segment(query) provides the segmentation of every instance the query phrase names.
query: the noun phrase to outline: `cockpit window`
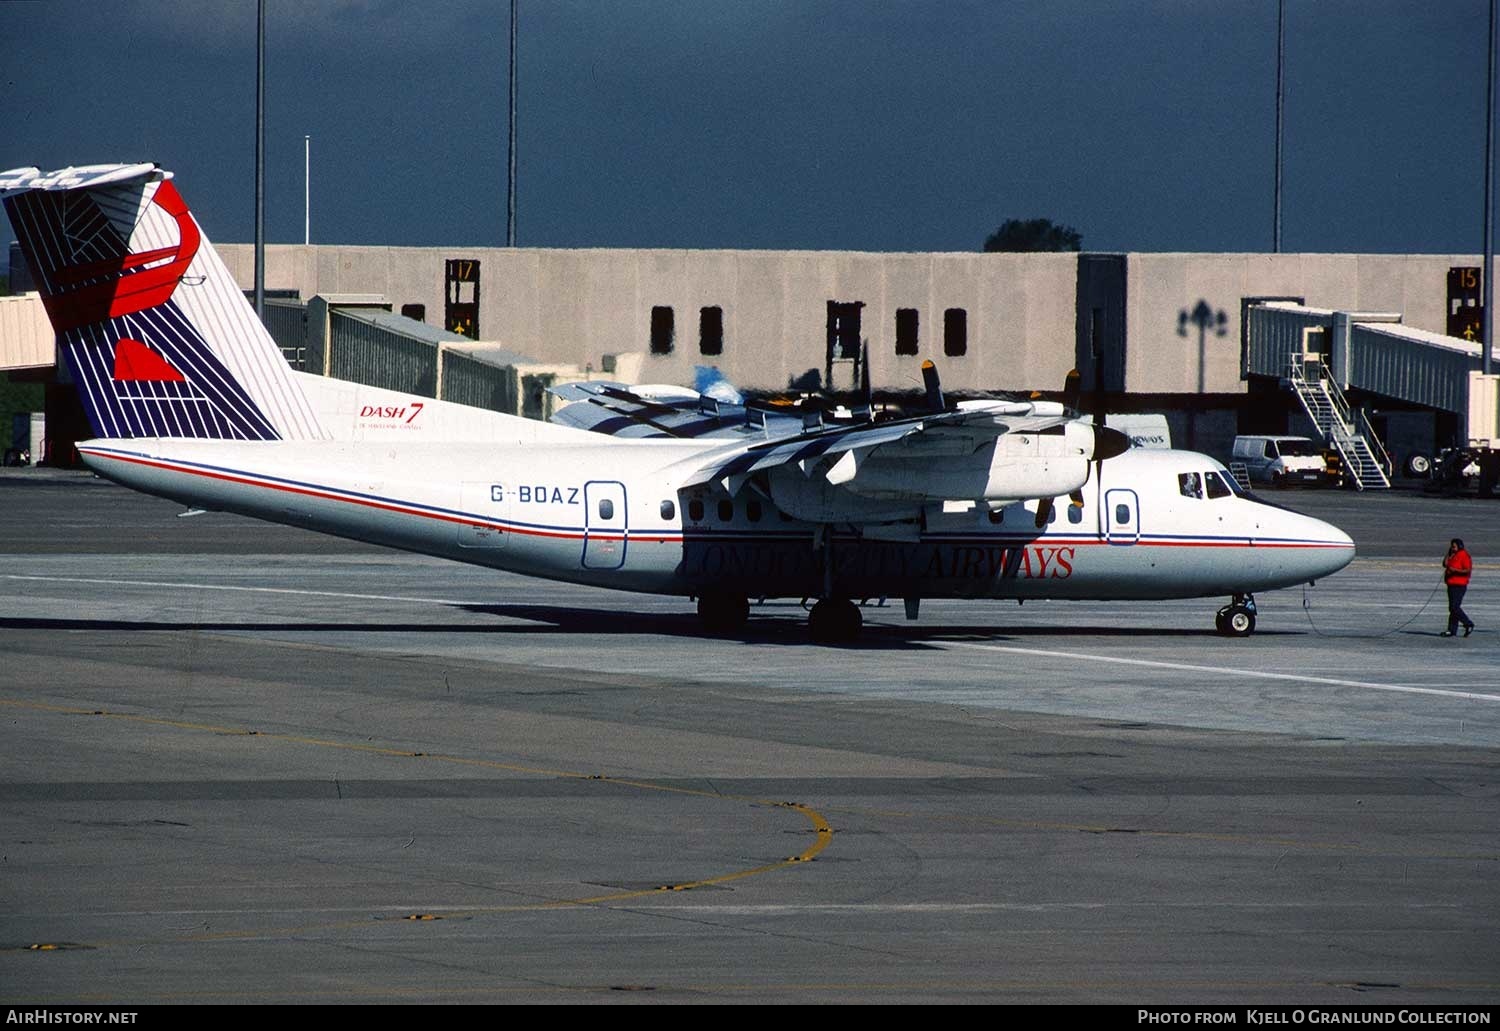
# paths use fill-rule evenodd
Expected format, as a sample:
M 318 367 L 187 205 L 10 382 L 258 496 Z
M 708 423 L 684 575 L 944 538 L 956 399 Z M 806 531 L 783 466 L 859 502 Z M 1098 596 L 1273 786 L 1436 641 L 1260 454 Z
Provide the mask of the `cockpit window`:
M 1208 471 L 1203 474 L 1206 486 L 1207 498 L 1216 499 L 1230 496 L 1234 493 L 1217 472 Z
M 1180 493 L 1185 497 L 1201 499 L 1203 495 L 1202 488 L 1198 473 L 1183 473 L 1178 476 Z

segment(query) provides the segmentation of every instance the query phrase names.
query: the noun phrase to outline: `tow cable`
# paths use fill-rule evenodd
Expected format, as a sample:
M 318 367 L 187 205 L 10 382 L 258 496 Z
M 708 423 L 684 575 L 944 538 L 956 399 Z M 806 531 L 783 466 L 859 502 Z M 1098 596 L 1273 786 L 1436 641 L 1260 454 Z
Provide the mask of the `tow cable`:
M 1407 620 L 1388 630 L 1372 633 L 1329 633 L 1318 628 L 1313 619 L 1308 592 L 1308 585 L 1303 585 L 1303 599 L 1302 606 L 1312 631 L 1316 636 L 1328 638 L 1379 638 L 1391 636 L 1403 630 L 1414 622 L 1423 614 L 1444 585 L 1440 582 L 1426 598 L 1419 609 Z

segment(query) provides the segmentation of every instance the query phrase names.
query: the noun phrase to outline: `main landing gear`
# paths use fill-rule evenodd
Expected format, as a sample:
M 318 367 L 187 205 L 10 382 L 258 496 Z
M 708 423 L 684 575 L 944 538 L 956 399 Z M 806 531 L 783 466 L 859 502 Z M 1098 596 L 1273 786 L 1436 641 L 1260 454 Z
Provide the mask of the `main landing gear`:
M 811 637 L 815 642 L 824 644 L 847 643 L 857 640 L 862 632 L 862 615 L 858 606 L 848 599 L 840 598 L 825 598 L 816 602 L 810 611 L 808 624 Z
M 1232 637 L 1246 637 L 1254 631 L 1256 620 L 1256 606 L 1253 595 L 1249 593 L 1235 593 L 1229 604 L 1219 609 L 1216 615 L 1216 628 L 1220 634 Z

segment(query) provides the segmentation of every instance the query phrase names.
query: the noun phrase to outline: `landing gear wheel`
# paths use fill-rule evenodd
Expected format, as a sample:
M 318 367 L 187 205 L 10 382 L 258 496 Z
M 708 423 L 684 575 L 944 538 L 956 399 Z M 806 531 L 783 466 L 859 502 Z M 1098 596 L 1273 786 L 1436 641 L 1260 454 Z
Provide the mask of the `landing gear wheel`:
M 1405 474 L 1409 477 L 1416 478 L 1427 478 L 1431 475 L 1432 466 L 1431 459 L 1423 453 L 1414 453 L 1408 457 L 1404 467 Z
M 862 630 L 862 615 L 858 607 L 846 599 L 823 599 L 814 605 L 809 615 L 809 630 L 814 641 L 827 644 L 848 643 L 857 640 Z
M 697 604 L 698 614 L 705 630 L 711 633 L 732 633 L 742 628 L 748 619 L 749 611 L 748 599 L 743 595 L 709 594 L 700 597 Z
M 1254 631 L 1256 619 L 1254 611 L 1242 605 L 1231 605 L 1222 610 L 1217 620 L 1219 632 L 1232 637 L 1247 637 Z

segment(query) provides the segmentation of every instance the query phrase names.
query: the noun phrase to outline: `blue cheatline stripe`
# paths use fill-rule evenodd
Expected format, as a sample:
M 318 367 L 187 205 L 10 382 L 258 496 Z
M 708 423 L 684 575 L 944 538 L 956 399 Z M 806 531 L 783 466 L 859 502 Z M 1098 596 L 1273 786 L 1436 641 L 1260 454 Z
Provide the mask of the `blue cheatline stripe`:
M 138 453 L 99 447 L 84 447 L 86 453 L 198 475 L 251 482 L 245 484 L 319 495 L 328 499 L 385 508 L 404 514 L 442 519 L 451 522 L 477 523 L 518 533 L 573 538 L 606 534 L 643 543 L 655 539 L 676 543 L 747 543 L 780 544 L 810 542 L 807 529 L 787 531 L 681 528 L 587 529 L 581 524 L 551 524 L 505 519 L 386 496 L 354 491 L 308 481 L 289 479 L 204 463 L 161 459 Z M 841 533 L 835 535 L 835 542 L 899 546 L 915 544 L 1008 547 L 1032 545 L 1073 546 L 1111 546 L 1111 541 L 1099 535 L 1074 535 L 1064 538 L 975 535 L 926 535 L 914 542 L 882 540 Z M 1183 535 L 1144 536 L 1137 546 L 1256 548 L 1293 547 L 1348 548 L 1348 544 L 1312 539 L 1259 539 L 1253 546 L 1243 537 L 1190 537 Z
M 451 521 L 480 523 L 524 532 L 545 533 L 582 537 L 585 531 L 582 524 L 552 524 L 500 519 L 487 514 L 474 513 L 393 497 L 356 491 L 309 481 L 296 480 L 222 466 L 177 459 L 165 459 L 141 453 L 102 447 L 80 447 L 86 453 L 190 474 L 248 482 L 247 486 L 261 486 L 323 496 L 329 500 L 339 500 L 403 510 L 408 514 L 427 515 Z M 679 529 L 660 530 L 635 528 L 627 530 L 591 528 L 589 534 L 611 533 L 631 538 L 681 534 Z

